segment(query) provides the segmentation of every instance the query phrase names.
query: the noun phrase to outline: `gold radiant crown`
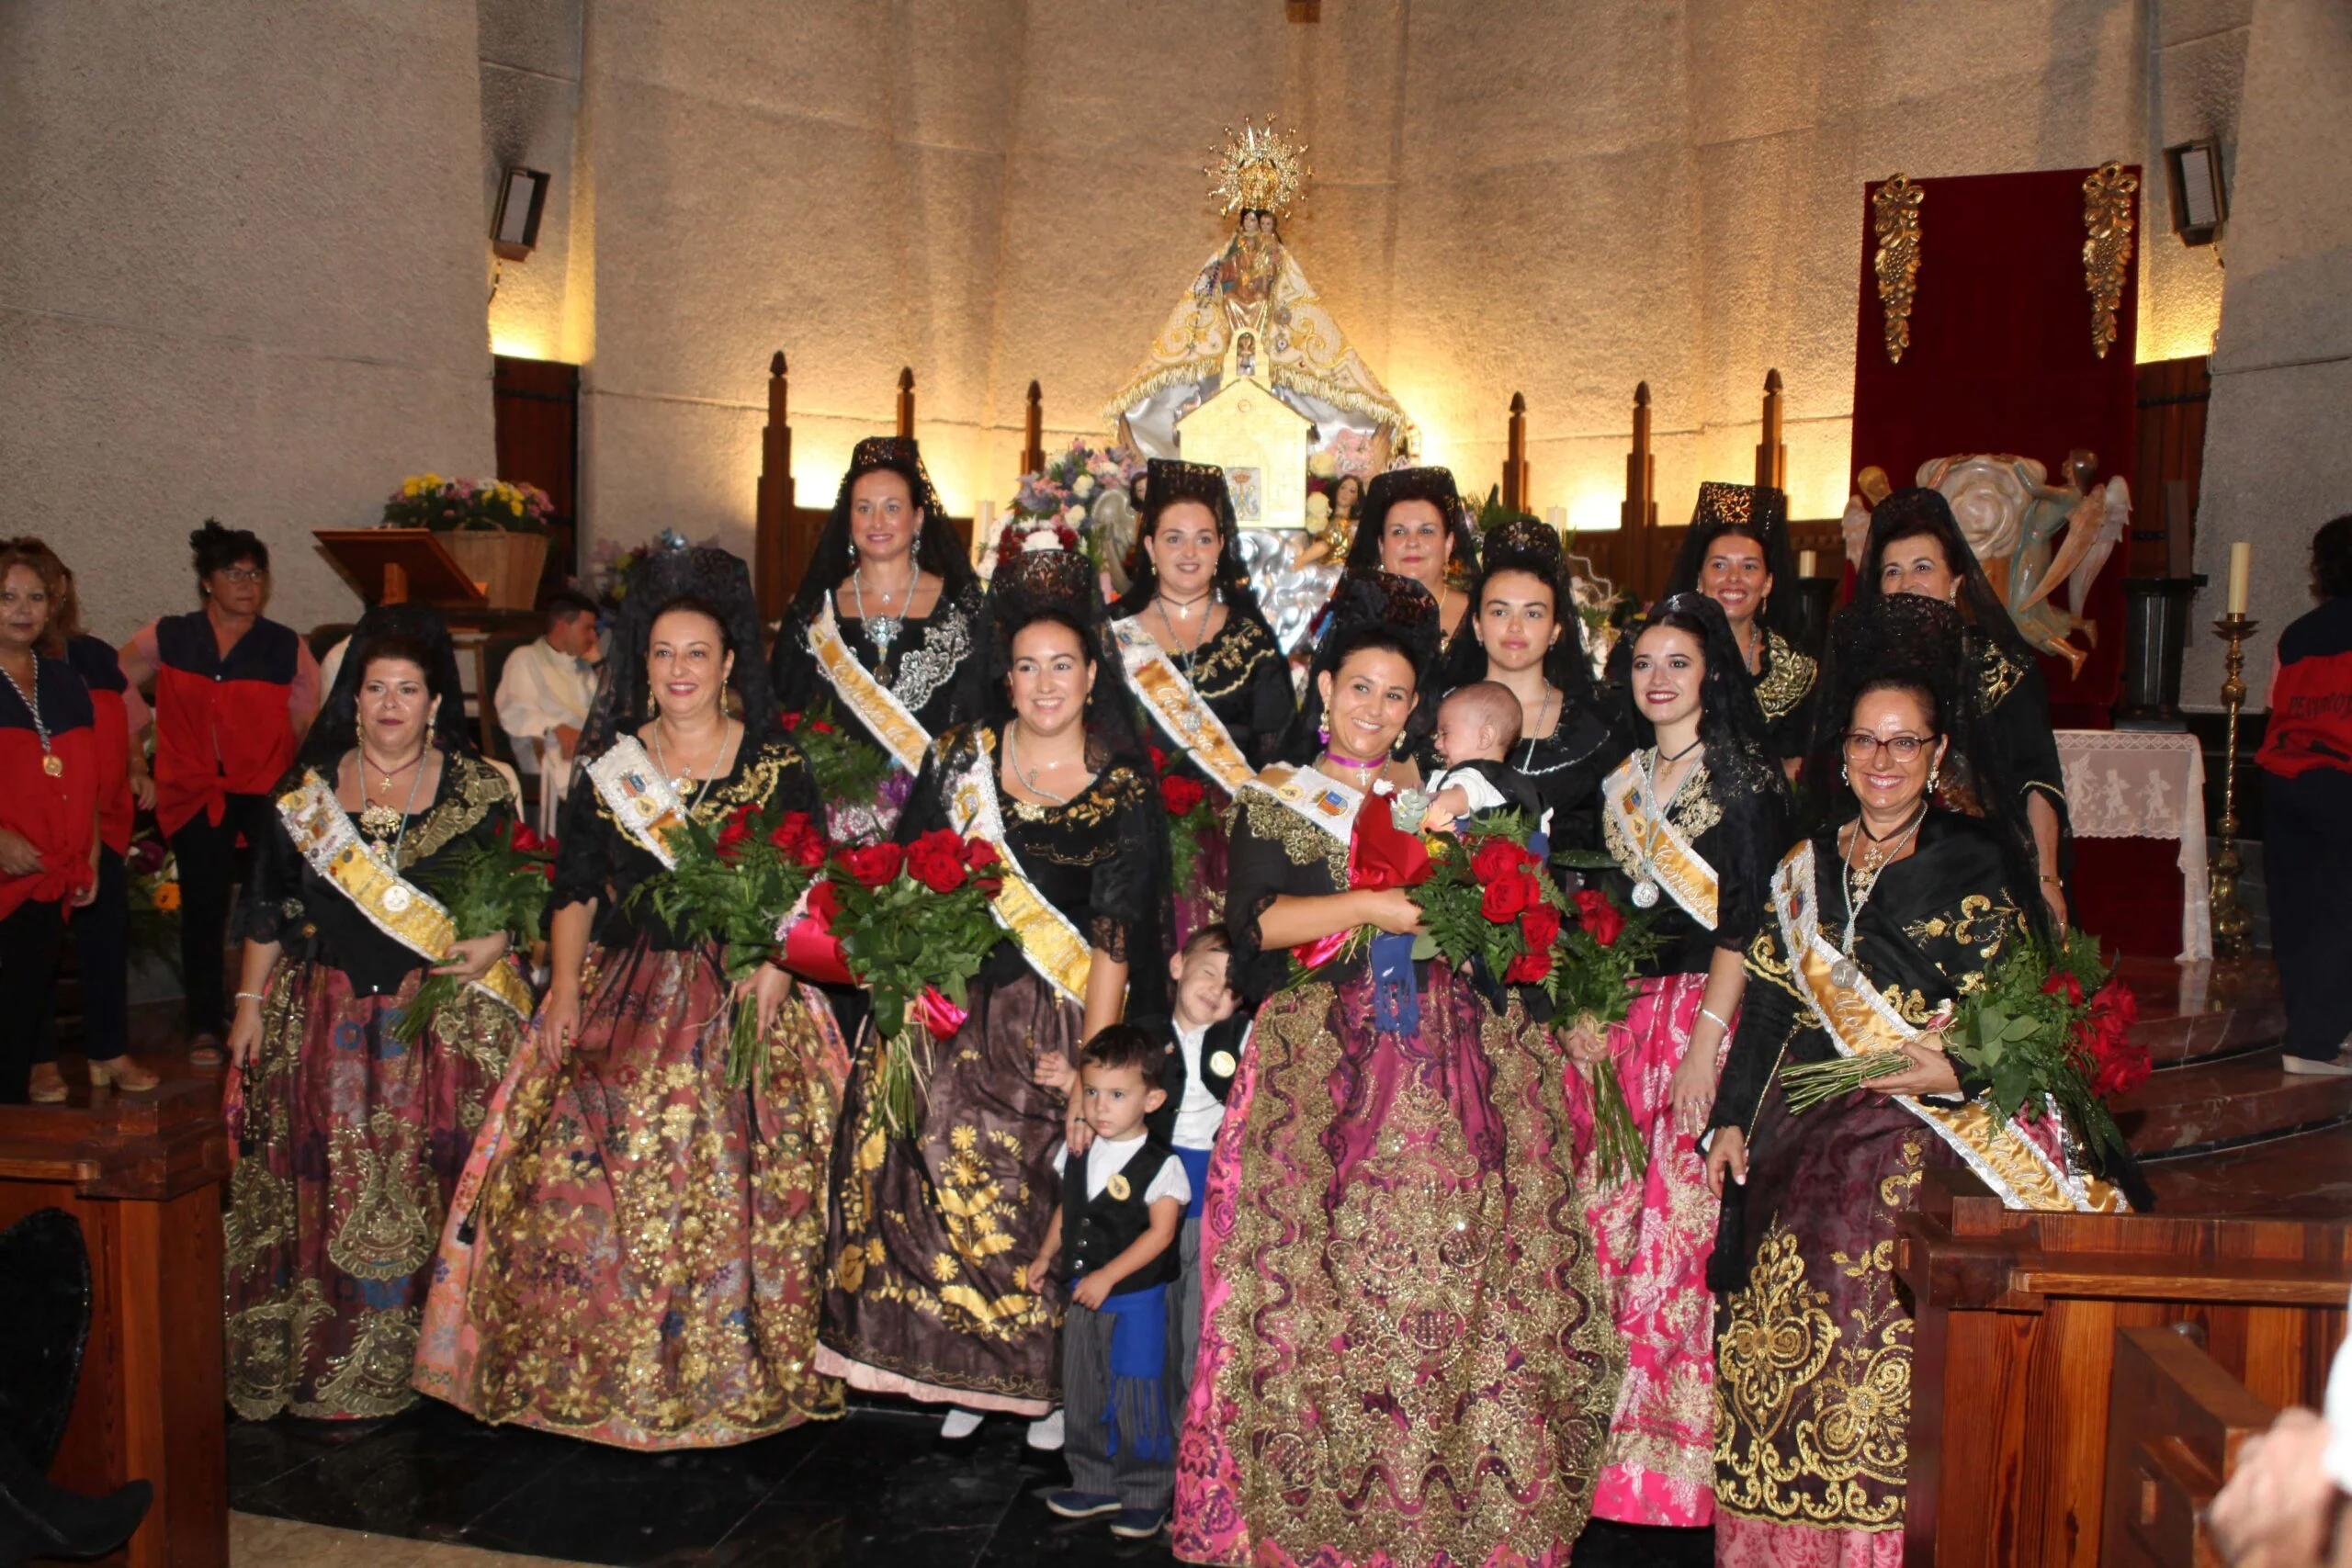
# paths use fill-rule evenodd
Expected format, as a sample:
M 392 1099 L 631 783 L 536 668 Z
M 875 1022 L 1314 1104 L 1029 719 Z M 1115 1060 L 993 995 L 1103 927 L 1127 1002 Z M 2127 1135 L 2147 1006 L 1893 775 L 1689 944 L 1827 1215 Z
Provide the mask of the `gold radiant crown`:
M 1227 140 L 1216 163 L 1202 171 L 1212 178 L 1211 193 L 1227 215 L 1248 210 L 1270 211 L 1282 216 L 1299 199 L 1303 185 L 1312 173 L 1303 162 L 1306 149 L 1275 130 L 1271 115 L 1262 127 L 1252 126 L 1246 118 L 1239 134 L 1227 127 Z

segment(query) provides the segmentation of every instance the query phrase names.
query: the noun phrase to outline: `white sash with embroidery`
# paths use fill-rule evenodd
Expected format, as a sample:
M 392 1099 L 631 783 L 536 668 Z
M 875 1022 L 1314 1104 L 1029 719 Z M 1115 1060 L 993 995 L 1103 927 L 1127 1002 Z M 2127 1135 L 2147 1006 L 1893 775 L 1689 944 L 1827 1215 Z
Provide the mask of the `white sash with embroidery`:
M 976 756 L 970 764 L 946 780 L 950 825 L 964 837 L 984 839 L 996 848 L 1001 858 L 1001 887 L 989 906 L 996 919 L 1015 942 L 1033 969 L 1067 1000 L 1084 1005 L 1092 952 L 1086 936 L 1026 878 L 1004 828 L 995 776 L 994 746 L 987 732 L 975 729 Z
M 1821 931 L 1815 899 L 1815 858 L 1810 841 L 1800 844 L 1784 858 L 1772 879 L 1772 900 L 1793 977 L 1836 1049 L 1845 1056 L 1897 1049 L 1923 1032 L 1906 1021 L 1880 991 L 1866 984 L 1842 988 L 1830 978 L 1831 968 L 1843 956 Z M 2002 1121 L 1981 1100 L 1956 1107 L 1933 1104 L 1908 1094 L 1892 1097 L 1938 1134 L 2010 1209 L 2120 1213 L 2130 1208 L 2120 1192 L 2100 1178 L 2075 1172 L 2050 1154 L 2030 1130 L 2012 1121 Z
M 932 739 L 903 704 L 863 665 L 842 637 L 829 592 L 808 629 L 808 643 L 820 669 L 842 701 L 908 773 L 916 773 Z
M 1716 929 L 1719 903 L 1716 874 L 1670 818 L 1670 813 L 1655 802 L 1646 802 L 1657 814 L 1655 820 L 1643 816 L 1639 808 L 1645 804 L 1637 761 L 1631 758 L 1612 772 L 1603 783 L 1602 795 L 1609 823 L 1622 840 L 1638 853 L 1648 847 L 1647 873 L 1692 919 L 1710 931 Z M 1639 880 L 1646 873 L 1643 864 L 1626 865 L 1619 862 L 1628 874 Z
M 1250 785 L 1267 795 L 1305 821 L 1345 845 L 1351 844 L 1354 820 L 1366 797 L 1363 793 L 1306 766 L 1275 763 L 1259 773 Z
M 586 764 L 585 772 L 628 838 L 661 862 L 665 868 L 675 869 L 675 856 L 666 844 L 667 832 L 685 823 L 684 805 L 669 779 L 661 773 L 636 736 L 623 735 L 601 755 Z
M 300 785 L 277 797 L 277 809 L 291 841 L 311 869 L 384 934 L 436 965 L 445 962 L 459 933 L 447 908 L 424 890 L 407 880 L 367 843 L 323 779 L 311 771 Z M 469 985 L 527 1019 L 533 1007 L 529 990 L 511 964 L 503 961 Z
M 1127 679 L 1161 731 L 1231 795 L 1237 794 L 1257 776 L 1227 727 L 1143 626 L 1139 616 L 1114 622 L 1111 627 Z

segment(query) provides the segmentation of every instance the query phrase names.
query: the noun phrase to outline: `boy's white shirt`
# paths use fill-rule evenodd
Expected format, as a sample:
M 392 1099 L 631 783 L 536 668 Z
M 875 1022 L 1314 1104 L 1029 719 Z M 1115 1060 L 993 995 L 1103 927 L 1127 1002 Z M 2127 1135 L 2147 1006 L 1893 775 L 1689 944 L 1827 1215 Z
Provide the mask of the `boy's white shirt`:
M 1186 1068 L 1186 1080 L 1170 1139 L 1174 1147 L 1194 1150 L 1210 1149 L 1224 1117 L 1225 1106 L 1202 1082 L 1202 1052 L 1207 1025 L 1196 1028 L 1177 1020 L 1170 1020 Z
M 1141 1147 L 1149 1134 L 1140 1127 L 1131 1138 L 1114 1141 L 1098 1137 L 1091 1141 L 1086 1155 L 1086 1177 L 1089 1201 L 1101 1195 L 1109 1181 Z M 1171 1198 L 1181 1204 L 1188 1204 L 1191 1195 L 1189 1178 L 1180 1159 L 1166 1160 L 1143 1196 L 1147 1204 Z M 1051 1162 L 1057 1167 L 1068 1159 L 1067 1143 L 1058 1143 L 1054 1151 Z

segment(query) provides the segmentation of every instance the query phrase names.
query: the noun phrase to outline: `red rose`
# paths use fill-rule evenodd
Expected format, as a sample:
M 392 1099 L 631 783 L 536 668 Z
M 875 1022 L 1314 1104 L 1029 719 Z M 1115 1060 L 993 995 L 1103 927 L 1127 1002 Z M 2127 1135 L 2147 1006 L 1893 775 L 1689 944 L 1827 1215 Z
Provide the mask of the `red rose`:
M 2113 1017 L 2125 1030 L 2136 1022 L 2138 1018 L 2136 998 L 2120 977 L 2111 976 L 2090 1000 L 2095 1012 Z
M 1553 964 L 1553 954 L 1547 947 L 1521 954 L 1507 965 L 1502 977 L 1506 984 L 1539 984 L 1548 976 Z
M 893 842 L 851 847 L 842 852 L 840 860 L 854 878 L 865 887 L 877 889 L 892 881 L 901 869 L 906 855 L 902 847 Z
M 1548 951 L 1557 939 L 1562 924 L 1560 914 L 1548 902 L 1539 902 L 1529 908 L 1520 919 L 1522 937 L 1531 951 L 1542 950 Z
M 541 853 L 548 852 L 552 847 L 551 841 L 545 839 L 527 825 L 518 825 L 513 834 L 512 844 L 515 851 L 526 853 Z
M 827 852 L 822 835 L 806 813 L 791 812 L 785 815 L 770 836 L 770 840 L 786 859 L 801 868 L 812 870 L 823 863 Z
M 717 836 L 715 850 L 720 860 L 733 860 L 741 845 L 752 837 L 749 819 L 753 807 L 747 803 L 731 814 Z
M 1513 919 L 1540 899 L 1540 890 L 1531 874 L 1522 869 L 1514 868 L 1507 874 L 1487 883 L 1481 902 L 1481 912 L 1489 921 L 1501 922 Z
M 1606 893 L 1597 889 L 1583 889 L 1574 896 L 1575 910 L 1582 928 L 1602 948 L 1612 946 L 1624 929 L 1625 918 Z
M 1197 781 L 1179 775 L 1170 775 L 1161 779 L 1160 790 L 1166 808 L 1171 816 L 1185 817 L 1201 806 L 1205 796 L 1205 786 Z
M 810 726 L 813 732 L 820 734 L 831 734 L 836 733 L 836 727 L 823 720 L 813 720 Z
M 964 853 L 966 865 L 976 873 L 984 871 L 999 863 L 1000 855 L 993 843 L 984 839 L 974 838 L 965 841 Z
M 786 711 L 781 716 L 781 727 L 789 733 L 797 729 L 803 716 L 800 713 L 794 711 Z
M 968 877 L 955 833 L 946 829 L 922 834 L 906 852 L 907 874 L 934 892 L 944 894 L 953 892 L 963 886 Z
M 1155 744 L 1148 748 L 1152 766 L 1156 773 L 1165 773 L 1169 765 L 1169 758 L 1166 752 Z
M 2069 1007 L 2079 1007 L 2083 1000 L 2083 990 L 2078 978 L 2070 971 L 2058 967 L 2049 974 L 2041 988 L 2043 994 L 2064 997 Z
M 1480 883 L 1492 886 L 1531 862 L 1532 858 L 1523 849 L 1503 839 L 1488 838 L 1480 841 L 1471 859 L 1472 876 Z
M 808 915 L 828 931 L 838 910 L 838 898 L 836 887 L 830 879 L 820 879 L 809 886 L 807 908 Z

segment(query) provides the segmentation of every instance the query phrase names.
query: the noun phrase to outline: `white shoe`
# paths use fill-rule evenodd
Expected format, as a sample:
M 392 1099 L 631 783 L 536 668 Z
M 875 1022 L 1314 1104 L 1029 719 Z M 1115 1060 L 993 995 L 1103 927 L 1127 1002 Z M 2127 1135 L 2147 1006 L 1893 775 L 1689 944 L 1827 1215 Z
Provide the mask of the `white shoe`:
M 2312 1076 L 2338 1077 L 2352 1076 L 2352 1060 L 2347 1060 L 2347 1054 L 2340 1054 L 2335 1058 L 2316 1059 L 2288 1054 L 2282 1055 L 2281 1067 L 2285 1073 Z
M 1064 1410 L 1057 1407 L 1047 1415 L 1030 1423 L 1025 1439 L 1028 1449 L 1045 1452 L 1058 1452 L 1064 1448 Z
M 943 1420 L 940 1434 L 941 1439 L 951 1442 L 962 1440 L 978 1430 L 985 1419 L 981 1414 L 958 1407 L 951 1407 Z

